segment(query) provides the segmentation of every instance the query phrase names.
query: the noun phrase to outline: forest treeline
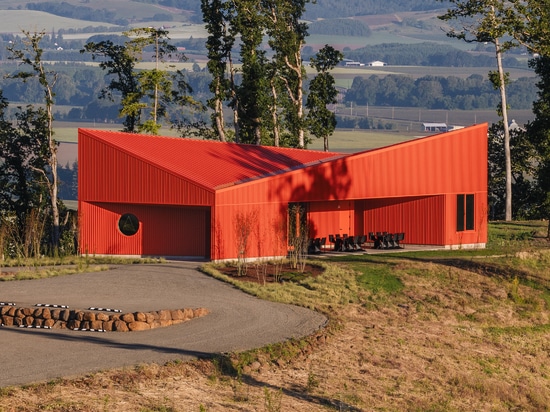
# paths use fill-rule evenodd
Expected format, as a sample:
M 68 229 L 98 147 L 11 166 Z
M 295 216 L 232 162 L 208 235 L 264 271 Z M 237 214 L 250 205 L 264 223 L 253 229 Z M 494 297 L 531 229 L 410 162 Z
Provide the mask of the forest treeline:
M 453 109 L 468 110 L 493 108 L 498 105 L 500 97 L 498 92 L 493 86 L 489 79 L 477 74 L 464 78 L 453 76 L 426 76 L 416 79 L 403 75 L 371 76 L 367 78 L 361 77 L 355 77 L 351 86 L 345 95 L 345 102 L 360 105 L 412 107 L 453 110 Z M 508 85 L 508 105 L 516 110 L 531 109 L 537 94 L 537 79 L 533 77 L 524 77 L 512 82 Z
M 444 45 L 425 42 L 416 44 L 387 43 L 350 50 L 344 50 L 345 57 L 352 60 L 364 62 L 377 61 L 383 61 L 389 65 L 434 66 L 457 67 L 493 67 L 495 64 L 494 50 L 492 53 L 476 52 L 468 52 Z M 504 56 L 503 63 L 504 67 L 522 67 L 527 68 L 527 63 L 518 61 L 513 55 L 508 54 Z
M 454 76 L 424 76 L 417 79 L 404 75 L 371 76 L 367 77 L 358 76 L 354 78 L 350 88 L 345 93 L 344 102 L 359 105 L 410 107 L 418 107 L 430 109 L 465 110 L 496 108 L 500 97 L 488 78 L 475 74 L 465 78 Z M 85 65 L 73 66 L 59 64 L 54 67 L 58 74 L 58 79 L 55 88 L 57 105 L 75 106 L 66 113 L 61 113 L 56 116 L 59 120 L 118 120 L 118 105 L 108 101 L 98 99 L 99 92 L 106 87 L 106 80 L 103 70 Z M 30 80 L 25 83 L 3 78 L 3 74 L 9 73 L 9 69 L 5 66 L 0 69 L 0 87 L 8 101 L 29 104 L 39 102 L 41 98 L 41 90 L 36 82 Z M 537 97 L 536 77 L 523 77 L 508 84 L 508 102 L 510 107 L 519 110 L 532 108 L 532 103 Z M 193 91 L 193 95 L 200 101 L 206 101 L 210 95 L 209 86 L 211 79 L 210 74 L 196 64 L 195 69 L 186 72 L 187 80 Z

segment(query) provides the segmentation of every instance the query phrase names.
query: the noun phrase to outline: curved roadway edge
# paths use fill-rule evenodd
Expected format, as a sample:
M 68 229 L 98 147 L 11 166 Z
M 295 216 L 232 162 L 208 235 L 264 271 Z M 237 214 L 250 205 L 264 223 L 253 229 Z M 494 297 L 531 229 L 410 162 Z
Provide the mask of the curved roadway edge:
M 153 362 L 162 363 L 177 359 L 193 359 L 227 352 L 247 350 L 286 340 L 310 335 L 324 326 L 327 320 L 324 315 L 301 307 L 264 301 L 246 294 L 229 285 L 201 273 L 197 269 L 197 263 L 185 262 L 170 262 L 165 264 L 120 266 L 104 272 L 87 273 L 44 279 L 0 283 L 0 301 L 16 302 L 18 306 L 33 306 L 37 303 L 67 305 L 72 308 L 102 307 L 120 309 L 124 312 L 149 311 L 186 307 L 203 307 L 211 311 L 207 316 L 174 326 L 147 331 L 125 333 L 32 329 L 8 327 L 0 328 L 1 361 L 0 387 L 26 384 L 58 378 L 76 376 L 108 369 Z

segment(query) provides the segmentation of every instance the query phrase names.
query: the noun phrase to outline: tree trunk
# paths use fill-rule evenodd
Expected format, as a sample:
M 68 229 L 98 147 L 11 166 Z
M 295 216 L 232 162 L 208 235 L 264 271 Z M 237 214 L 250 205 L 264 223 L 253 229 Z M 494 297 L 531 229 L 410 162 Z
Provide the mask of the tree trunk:
M 48 120 L 48 134 L 49 156 L 48 162 L 51 169 L 51 180 L 49 183 L 50 196 L 52 212 L 52 245 L 54 249 L 57 249 L 59 245 L 60 235 L 60 219 L 58 205 L 58 177 L 57 168 L 58 164 L 56 143 L 53 137 L 53 97 L 52 86 L 49 84 L 45 87 L 47 95 L 46 104 Z
M 499 89 L 501 97 L 501 104 L 504 133 L 505 170 L 505 184 L 506 188 L 505 203 L 505 221 L 512 221 L 512 175 L 511 160 L 510 137 L 507 108 L 506 91 L 505 76 L 502 63 L 502 49 L 501 51 L 499 40 L 495 39 L 495 46 L 499 80 Z
M 273 100 L 272 113 L 271 111 L 273 126 L 273 138 L 275 147 L 279 147 L 280 143 L 279 128 L 279 123 L 277 109 L 277 90 L 273 80 L 271 82 L 271 87 Z

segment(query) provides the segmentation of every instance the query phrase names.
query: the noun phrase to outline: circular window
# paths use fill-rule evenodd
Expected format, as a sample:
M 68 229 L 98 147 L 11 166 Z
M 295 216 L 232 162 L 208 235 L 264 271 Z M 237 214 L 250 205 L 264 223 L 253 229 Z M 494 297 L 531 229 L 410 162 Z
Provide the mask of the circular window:
M 139 221 L 137 217 L 132 214 L 128 213 L 121 216 L 118 223 L 119 229 L 124 235 L 129 236 L 136 234 L 139 229 Z

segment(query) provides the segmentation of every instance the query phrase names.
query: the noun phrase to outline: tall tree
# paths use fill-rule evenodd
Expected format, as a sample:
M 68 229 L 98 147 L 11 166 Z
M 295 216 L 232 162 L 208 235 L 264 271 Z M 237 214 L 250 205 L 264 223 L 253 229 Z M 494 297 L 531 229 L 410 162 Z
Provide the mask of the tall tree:
M 141 94 L 146 98 L 147 102 L 142 99 L 139 103 L 123 108 L 123 111 L 138 112 L 149 107 L 149 117 L 138 126 L 138 132 L 157 134 L 161 126 L 159 119 L 167 116 L 167 108 L 175 94 L 172 93 L 173 77 L 166 69 L 161 69 L 160 64 L 165 63 L 167 58 L 183 61 L 187 58 L 177 51 L 176 47 L 169 43 L 168 31 L 163 28 L 146 27 L 148 28 L 136 28 L 123 33 L 131 39 L 126 44 L 127 49 L 136 60 L 143 60 L 143 55 L 147 48 L 152 48 L 152 57 L 155 64 L 154 70 L 141 70 L 136 73 L 139 82 Z
M 303 99 L 304 89 L 305 70 L 302 59 L 301 52 L 307 36 L 307 25 L 302 18 L 308 0 L 262 0 L 262 5 L 266 15 L 266 32 L 269 37 L 268 43 L 274 52 L 274 60 L 280 80 L 283 84 L 285 93 L 279 93 L 278 95 L 285 122 L 285 127 L 296 141 L 293 145 L 302 148 L 306 147 L 304 105 Z
M 159 119 L 168 117 L 168 107 L 172 105 L 187 106 L 198 108 L 203 107 L 190 96 L 191 88 L 185 80 L 183 72 L 179 71 L 169 71 L 166 67 L 161 68 L 160 63 L 165 64 L 167 58 L 185 61 L 185 56 L 177 52 L 177 48 L 169 43 L 168 31 L 163 28 L 136 28 L 124 33 L 127 39 L 123 45 L 116 45 L 109 41 L 105 41 L 98 43 L 89 42 L 81 52 L 91 52 L 94 59 L 100 56 L 106 59 L 99 64 L 109 74 L 114 76 L 107 88 L 101 95 L 113 98 L 113 91 L 119 92 L 121 100 L 120 116 L 125 116 L 124 126 L 127 132 L 142 132 L 157 134 L 161 126 Z M 146 69 L 138 70 L 134 67 L 142 60 L 145 53 L 151 53 L 156 67 L 150 70 Z M 144 116 L 143 111 L 149 109 L 148 115 Z
M 262 134 L 265 127 L 263 119 L 268 110 L 269 100 L 268 96 L 269 90 L 269 80 L 266 73 L 267 60 L 265 56 L 265 51 L 261 49 L 263 38 L 263 32 L 265 25 L 263 21 L 264 17 L 260 7 L 260 0 L 240 0 L 235 2 L 236 8 L 235 28 L 240 34 L 241 82 L 237 90 L 239 131 L 238 141 L 245 143 L 262 144 Z
M 309 94 L 306 101 L 306 106 L 309 111 L 307 115 L 307 122 L 309 131 L 318 138 L 323 138 L 325 151 L 329 151 L 329 136 L 333 133 L 336 126 L 336 121 L 335 114 L 327 108 L 327 104 L 333 104 L 337 102 L 336 98 L 338 94 L 335 84 L 334 78 L 330 72 L 343 58 L 343 53 L 326 44 L 311 60 L 311 65 L 315 68 L 318 73 L 312 80 L 309 87 Z
M 306 121 L 304 113 L 304 89 L 305 73 L 301 53 L 307 34 L 307 25 L 302 18 L 307 0 L 201 0 L 203 15 L 209 35 L 207 42 L 209 57 L 208 67 L 213 77 L 210 88 L 215 96 L 208 103 L 213 112 L 212 121 L 221 139 L 225 138 L 223 123 L 223 103 L 227 101 L 233 112 L 233 122 L 235 130 L 235 140 L 258 144 L 272 143 L 302 148 L 306 146 Z M 232 55 L 238 45 L 241 63 L 238 79 Z M 263 36 L 267 38 L 272 53 L 267 53 L 262 47 Z
M 230 29 L 230 24 L 233 9 L 230 3 L 222 0 L 201 0 L 201 7 L 204 21 L 209 35 L 206 41 L 206 47 L 208 51 L 208 58 L 207 67 L 212 76 L 212 80 L 209 87 L 213 97 L 208 100 L 207 104 L 213 111 L 211 117 L 213 125 L 219 140 L 226 141 L 225 124 L 223 108 L 224 102 L 228 100 L 230 93 L 230 82 L 226 75 L 228 70 L 228 66 L 231 59 L 231 52 L 235 41 L 235 37 Z
M 439 16 L 440 19 L 453 22 L 457 21 L 461 27 L 457 29 L 452 29 L 447 33 L 450 37 L 454 37 L 469 42 L 475 42 L 492 43 L 495 48 L 495 53 L 497 70 L 488 74 L 495 87 L 500 91 L 501 102 L 497 110 L 503 121 L 506 183 L 506 194 L 505 221 L 512 221 L 512 171 L 510 145 L 510 135 L 507 111 L 506 91 L 507 75 L 504 71 L 502 63 L 502 54 L 518 44 L 511 36 L 514 30 L 516 19 L 513 4 L 508 1 L 498 0 L 449 0 L 454 7 L 450 9 L 443 15 Z
M 539 89 L 538 98 L 533 105 L 533 110 L 535 117 L 533 121 L 527 124 L 527 132 L 536 149 L 537 153 L 536 163 L 537 167 L 537 185 L 539 189 L 540 199 L 540 211 L 541 217 L 546 218 L 549 222 L 547 237 L 550 239 L 550 56 L 542 56 L 533 60 L 531 64 L 540 78 L 538 85 Z
M 36 170 L 44 170 L 47 164 L 43 154 L 48 151 L 43 136 L 47 135 L 47 122 L 45 116 L 46 112 L 40 108 L 36 110 L 31 105 L 23 109 L 19 107 L 15 114 L 16 124 L 14 125 L 7 118 L 8 101 L 4 98 L 0 89 L 0 217 L 8 218 L 15 215 L 15 227 L 19 231 L 18 238 L 23 238 L 23 233 L 32 210 L 43 210 L 44 202 L 47 197 L 40 182 L 41 175 Z
M 533 104 L 534 120 L 526 125 L 527 133 L 537 153 L 536 158 L 533 163 L 536 167 L 536 182 L 539 192 L 539 198 L 540 216 L 547 219 L 549 223 L 546 237 L 550 240 L 550 0 L 512 0 L 515 6 L 517 15 L 514 30 L 514 37 L 532 53 L 535 57 L 530 61 L 530 65 L 539 77 L 538 88 L 538 98 Z
M 57 79 L 57 73 L 47 69 L 42 59 L 43 50 L 40 46 L 40 42 L 45 35 L 45 31 L 32 33 L 28 31 L 23 31 L 24 37 L 20 44 L 14 43 L 9 46 L 10 58 L 18 62 L 23 66 L 30 66 L 28 71 L 23 70 L 14 73 L 8 77 L 17 78 L 26 81 L 32 78 L 36 78 L 42 88 L 45 116 L 39 116 L 39 123 L 32 128 L 32 132 L 35 132 L 34 138 L 39 139 L 44 150 L 41 154 L 45 160 L 45 168 L 37 167 L 33 169 L 40 175 L 41 183 L 45 184 L 49 195 L 52 227 L 51 236 L 51 242 L 54 249 L 59 246 L 60 232 L 60 221 L 58 199 L 57 149 L 58 143 L 54 138 L 53 120 L 54 96 L 53 89 Z
M 511 0 L 514 5 L 515 11 L 513 22 L 514 26 L 513 35 L 516 40 L 529 49 L 530 53 L 546 56 L 550 56 L 550 0 Z
M 106 71 L 111 78 L 108 86 L 100 93 L 100 98 L 106 98 L 112 101 L 120 100 L 122 107 L 119 113 L 124 117 L 123 123 L 124 127 L 123 131 L 131 133 L 137 133 L 140 122 L 141 114 L 141 110 L 135 110 L 123 112 L 122 108 L 127 107 L 133 107 L 138 105 L 142 97 L 139 86 L 139 80 L 134 72 L 137 61 L 136 57 L 131 55 L 124 44 L 116 44 L 109 40 L 105 40 L 97 43 L 93 42 L 88 42 L 80 52 L 82 53 L 86 52 L 91 54 L 93 60 L 100 59 L 99 67 Z

